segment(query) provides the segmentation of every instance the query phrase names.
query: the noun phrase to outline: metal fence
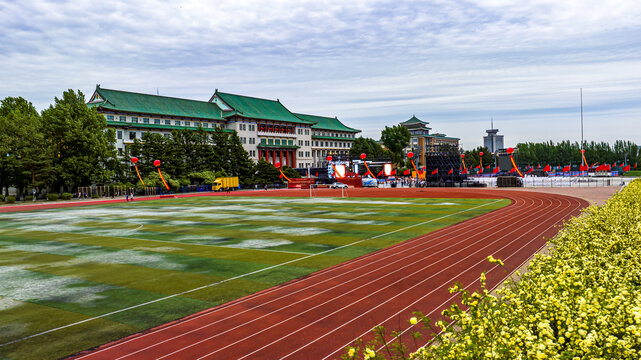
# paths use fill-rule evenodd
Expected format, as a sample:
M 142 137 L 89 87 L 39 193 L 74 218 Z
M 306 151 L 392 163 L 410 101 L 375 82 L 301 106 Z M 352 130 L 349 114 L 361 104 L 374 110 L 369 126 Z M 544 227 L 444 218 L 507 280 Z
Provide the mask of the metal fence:
M 525 187 L 530 187 L 534 188 L 539 187 L 595 187 L 618 186 L 626 185 L 636 178 L 629 177 L 611 177 L 607 178 L 585 177 L 527 177 L 522 178 L 524 188 Z M 497 179 L 490 177 L 475 177 L 469 179 L 485 184 L 489 187 L 497 187 Z

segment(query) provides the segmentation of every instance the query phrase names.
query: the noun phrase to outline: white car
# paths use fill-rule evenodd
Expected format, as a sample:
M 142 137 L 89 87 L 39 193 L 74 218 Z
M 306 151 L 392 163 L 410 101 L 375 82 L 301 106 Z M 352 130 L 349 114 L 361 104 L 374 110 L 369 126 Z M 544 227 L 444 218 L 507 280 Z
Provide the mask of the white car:
M 336 182 L 332 184 L 331 183 L 330 188 L 334 189 L 343 188 L 348 188 L 348 185 L 338 182 Z

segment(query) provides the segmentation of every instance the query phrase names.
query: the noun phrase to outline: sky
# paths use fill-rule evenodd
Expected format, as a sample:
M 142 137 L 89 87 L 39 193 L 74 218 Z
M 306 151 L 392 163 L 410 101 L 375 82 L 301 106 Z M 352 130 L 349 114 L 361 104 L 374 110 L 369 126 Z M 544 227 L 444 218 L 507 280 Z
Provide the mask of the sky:
M 379 139 L 381 130 L 415 116 L 430 123 L 432 131 L 460 138 L 463 149 L 479 147 L 492 118 L 509 147 L 526 141 L 580 141 L 580 89 L 583 89 L 584 136 L 587 141 L 613 141 L 620 139 L 641 143 L 641 1 L 544 0 L 520 1 L 488 0 L 454 1 L 321 0 L 267 1 L 240 0 L 194 1 L 83 1 L 1 0 L 0 5 L 0 97 L 23 96 L 42 111 L 67 89 L 81 90 L 88 99 L 97 83 L 106 88 L 208 101 L 214 90 L 279 100 L 291 111 L 338 118 L 347 125 L 362 130 L 363 136 Z

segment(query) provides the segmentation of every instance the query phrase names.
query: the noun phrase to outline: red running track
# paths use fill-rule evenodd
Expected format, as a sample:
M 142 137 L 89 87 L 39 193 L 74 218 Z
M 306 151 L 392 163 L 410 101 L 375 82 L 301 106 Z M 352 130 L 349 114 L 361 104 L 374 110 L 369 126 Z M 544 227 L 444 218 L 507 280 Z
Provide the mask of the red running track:
M 480 273 L 486 270 L 488 287 L 493 288 L 527 260 L 559 231 L 557 226 L 590 204 L 583 200 L 567 196 L 532 192 L 480 189 L 392 189 L 387 191 L 363 189 L 348 190 L 350 197 L 361 196 L 374 197 L 509 198 L 513 203 L 506 207 L 398 244 L 270 289 L 231 302 L 76 355 L 75 359 L 329 359 L 341 358 L 345 347 L 359 337 L 368 338 L 373 327 L 382 323 L 388 330 L 415 331 L 408 323 L 412 311 L 419 310 L 434 320 L 456 298 L 447 289 L 455 282 L 460 282 L 470 289 L 477 289 Z M 306 191 L 284 191 L 268 195 L 305 196 Z M 485 259 L 490 255 L 502 259 L 506 267 L 491 264 Z M 314 195 L 335 196 L 337 192 L 328 190 Z M 421 346 L 427 341 L 426 337 L 416 345 Z

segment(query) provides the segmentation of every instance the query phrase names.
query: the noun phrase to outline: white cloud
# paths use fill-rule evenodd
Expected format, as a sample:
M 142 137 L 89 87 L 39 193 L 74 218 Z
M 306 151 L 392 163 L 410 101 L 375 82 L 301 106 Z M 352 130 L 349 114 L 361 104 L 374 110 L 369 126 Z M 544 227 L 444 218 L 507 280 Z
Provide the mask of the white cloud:
M 0 96 L 23 96 L 42 109 L 69 87 L 90 93 L 96 83 L 112 88 L 152 93 L 198 99 L 207 99 L 215 89 L 280 100 L 293 111 L 340 117 L 350 126 L 363 129 L 363 135 L 378 138 L 381 128 L 407 119 L 414 114 L 430 122 L 434 130 L 462 138 L 466 148 L 479 145 L 489 118 L 493 116 L 509 144 L 526 139 L 546 140 L 554 133 L 565 139 L 573 135 L 563 126 L 577 117 L 569 109 L 578 108 L 578 88 L 585 88 L 586 116 L 606 118 L 618 127 L 592 127 L 595 140 L 614 140 L 623 136 L 639 143 L 641 111 L 641 42 L 637 34 L 641 31 L 641 3 L 630 1 L 517 1 L 485 0 L 458 2 L 338 1 L 188 1 L 90 2 L 12 1 L 0 3 Z

